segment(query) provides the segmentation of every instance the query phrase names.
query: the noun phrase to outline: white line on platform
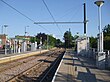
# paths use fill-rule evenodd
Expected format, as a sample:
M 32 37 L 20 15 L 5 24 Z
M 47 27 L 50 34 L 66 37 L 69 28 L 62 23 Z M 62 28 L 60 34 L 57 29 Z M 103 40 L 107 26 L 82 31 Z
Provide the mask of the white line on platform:
M 65 55 L 66 54 L 64 54 L 60 63 L 56 71 L 52 80 L 52 82 L 54 82 L 58 72 L 61 65 L 63 61 L 63 59 Z M 66 52 L 65 51 L 65 53 L 66 53 Z

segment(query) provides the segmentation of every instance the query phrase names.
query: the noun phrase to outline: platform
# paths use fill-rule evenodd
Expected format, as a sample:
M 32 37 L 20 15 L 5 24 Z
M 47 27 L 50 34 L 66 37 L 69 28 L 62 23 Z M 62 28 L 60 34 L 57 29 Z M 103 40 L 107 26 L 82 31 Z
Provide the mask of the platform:
M 95 65 L 95 61 L 90 58 L 83 57 L 76 54 L 73 54 L 72 51 L 67 51 L 64 56 L 63 59 L 62 59 L 60 64 L 53 78 L 52 82 L 110 82 L 110 71 L 105 70 L 97 69 Z
M 48 50 L 39 50 L 35 51 L 32 51 L 23 53 L 9 54 L 4 55 L 6 54 L 2 55 L 0 55 L 0 63 L 3 63 L 15 60 L 27 57 L 40 54 L 43 53 L 50 51 Z
M 74 78 L 75 80 L 74 76 L 74 72 L 73 59 L 73 53 L 72 55 L 71 51 L 67 51 L 64 55 L 62 60 L 61 61 L 61 62 L 57 70 L 52 82 L 73 82 Z

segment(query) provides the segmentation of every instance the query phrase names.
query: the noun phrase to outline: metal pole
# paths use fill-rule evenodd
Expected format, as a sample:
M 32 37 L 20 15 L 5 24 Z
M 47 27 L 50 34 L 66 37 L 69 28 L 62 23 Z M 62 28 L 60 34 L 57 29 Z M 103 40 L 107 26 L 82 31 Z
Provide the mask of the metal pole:
M 99 48 L 100 48 L 99 45 L 100 47 L 99 41 L 99 37 L 100 37 L 98 33 L 97 38 L 98 36 L 97 43 L 98 41 L 97 46 L 98 49 L 96 50 L 99 52 L 100 51 Z
M 103 42 L 103 32 L 102 30 L 101 36 L 102 42 L 101 40 L 102 45 L 102 53 L 104 49 L 103 48 L 104 48 L 103 45 L 104 45 Z
M 87 31 L 86 27 L 87 27 L 86 14 L 86 3 L 84 1 L 84 34 L 86 38 L 86 53 L 88 49 L 88 42 L 87 35 L 86 31 Z
M 42 46 L 42 37 L 40 37 L 40 52 L 41 54 Z
M 5 40 L 5 54 L 7 54 L 7 43 L 6 45 L 7 42 Z M 6 26 L 5 28 L 5 37 L 6 35 Z M 7 38 L 6 39 L 7 41 Z
M 15 43 L 16 43 L 14 39 L 14 55 L 15 53 L 16 46 Z
M 100 31 L 101 33 L 100 28 L 101 30 L 100 23 L 100 5 L 98 8 L 98 17 L 99 29 L 99 52 L 101 52 L 101 34 Z
M 27 32 L 27 27 L 28 27 L 30 26 L 25 26 L 25 35 L 24 35 L 26 40 L 27 36 L 26 38 L 27 34 L 26 36 Z
M 7 34 L 7 26 L 5 26 L 5 34 Z
M 25 26 L 25 37 L 27 33 L 26 31 L 26 27 L 28 26 Z
M 15 42 L 15 53 L 17 53 L 17 46 L 18 48 L 17 43 L 17 39 Z
M 104 38 L 102 36 L 104 35 L 100 32 L 102 31 L 101 28 L 102 30 L 101 25 L 101 6 L 98 6 L 98 10 L 99 18 L 98 16 L 99 20 L 99 52 L 103 52 L 103 42 L 102 44 L 103 40 L 102 38 Z
M 26 41 L 26 32 L 27 34 L 26 30 L 26 26 L 25 25 L 25 30 L 24 41 Z
M 47 51 L 48 49 L 48 34 L 47 36 Z
M 99 52 L 103 52 L 103 33 L 100 32 L 102 31 L 101 24 L 101 7 L 104 3 L 104 1 L 103 0 L 99 0 L 94 3 L 98 6 L 98 17 L 99 29 Z
M 4 25 L 5 29 L 5 35 L 4 35 L 6 39 L 5 41 L 5 56 L 7 53 L 7 47 L 6 40 L 7 40 L 6 33 L 6 27 L 8 27 L 8 25 Z
M 3 27 L 2 25 L 1 34 L 3 34 Z
M 5 43 L 5 56 L 7 53 L 6 44 L 6 40 Z
M 84 34 L 86 34 L 86 3 L 84 3 Z
M 27 47 L 26 45 L 27 45 L 27 41 L 26 42 L 27 34 L 26 36 L 27 32 L 26 28 L 30 26 L 25 26 L 25 30 L 24 41 L 26 43 L 25 45 L 24 43 L 26 49 L 25 50 L 26 52 L 27 50 L 26 46 Z

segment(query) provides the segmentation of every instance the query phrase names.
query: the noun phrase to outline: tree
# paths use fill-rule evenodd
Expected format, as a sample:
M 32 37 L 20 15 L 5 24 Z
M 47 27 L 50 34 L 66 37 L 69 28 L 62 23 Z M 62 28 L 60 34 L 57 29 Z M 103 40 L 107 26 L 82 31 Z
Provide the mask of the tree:
M 103 31 L 104 35 L 104 38 L 106 36 L 110 36 L 110 25 L 109 24 L 105 26 Z
M 38 42 L 38 39 L 35 37 L 31 37 L 30 40 L 31 44 L 32 43 Z
M 56 47 L 62 47 L 63 45 L 63 44 L 60 39 L 56 39 Z
M 104 37 L 104 49 L 109 50 L 110 50 L 110 25 L 109 24 L 105 26 L 103 31 Z
M 109 24 L 105 26 L 103 30 L 104 40 L 104 49 L 106 50 L 110 50 L 110 45 L 109 47 L 110 43 L 110 25 Z M 90 46 L 93 48 L 97 48 L 97 38 L 91 37 L 90 38 Z
M 42 45 L 43 47 L 47 47 L 48 44 L 48 47 L 55 47 L 56 43 L 56 38 L 55 38 L 51 35 L 50 35 L 43 33 L 38 33 L 36 36 L 37 42 L 39 46 L 40 42 L 41 41 L 42 41 Z
M 56 37 L 55 39 L 52 35 L 48 35 L 48 44 L 52 47 L 54 47 L 56 44 Z
M 67 48 L 71 48 L 72 47 L 72 43 L 73 37 L 70 31 L 66 31 L 64 34 L 65 46 Z
M 92 36 L 91 38 L 90 36 L 90 47 L 93 48 L 97 48 L 97 38 L 96 38 Z
M 37 42 L 39 45 L 41 40 L 43 45 L 47 40 L 47 35 L 44 33 L 38 33 L 36 36 Z

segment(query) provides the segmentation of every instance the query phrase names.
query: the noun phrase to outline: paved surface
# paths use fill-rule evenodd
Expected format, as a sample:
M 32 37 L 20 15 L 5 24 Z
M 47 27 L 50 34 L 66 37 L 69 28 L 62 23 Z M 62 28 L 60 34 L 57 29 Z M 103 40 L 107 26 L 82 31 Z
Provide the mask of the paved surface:
M 36 55 L 47 52 L 49 50 L 40 50 L 42 51 L 37 51 L 29 52 L 21 53 L 13 54 L 9 54 L 5 55 L 4 53 L 4 55 L 0 55 L 0 63 L 3 63 L 15 60 L 22 58 L 28 57 L 31 56 Z
M 110 82 L 110 71 L 97 69 L 95 66 L 95 61 L 91 59 L 83 57 L 73 54 L 72 53 L 71 51 L 70 51 L 66 53 L 58 70 L 57 75 L 56 73 L 54 80 L 53 78 L 53 82 Z
M 11 54 L 0 54 L 0 58 L 8 57 L 16 55 L 26 54 L 27 53 L 33 52 L 35 51 L 27 51 L 25 52 L 21 53 L 23 52 L 19 53 L 17 53 L 13 54 L 15 53 Z M 38 51 L 39 51 L 41 50 L 36 50 L 35 52 Z

